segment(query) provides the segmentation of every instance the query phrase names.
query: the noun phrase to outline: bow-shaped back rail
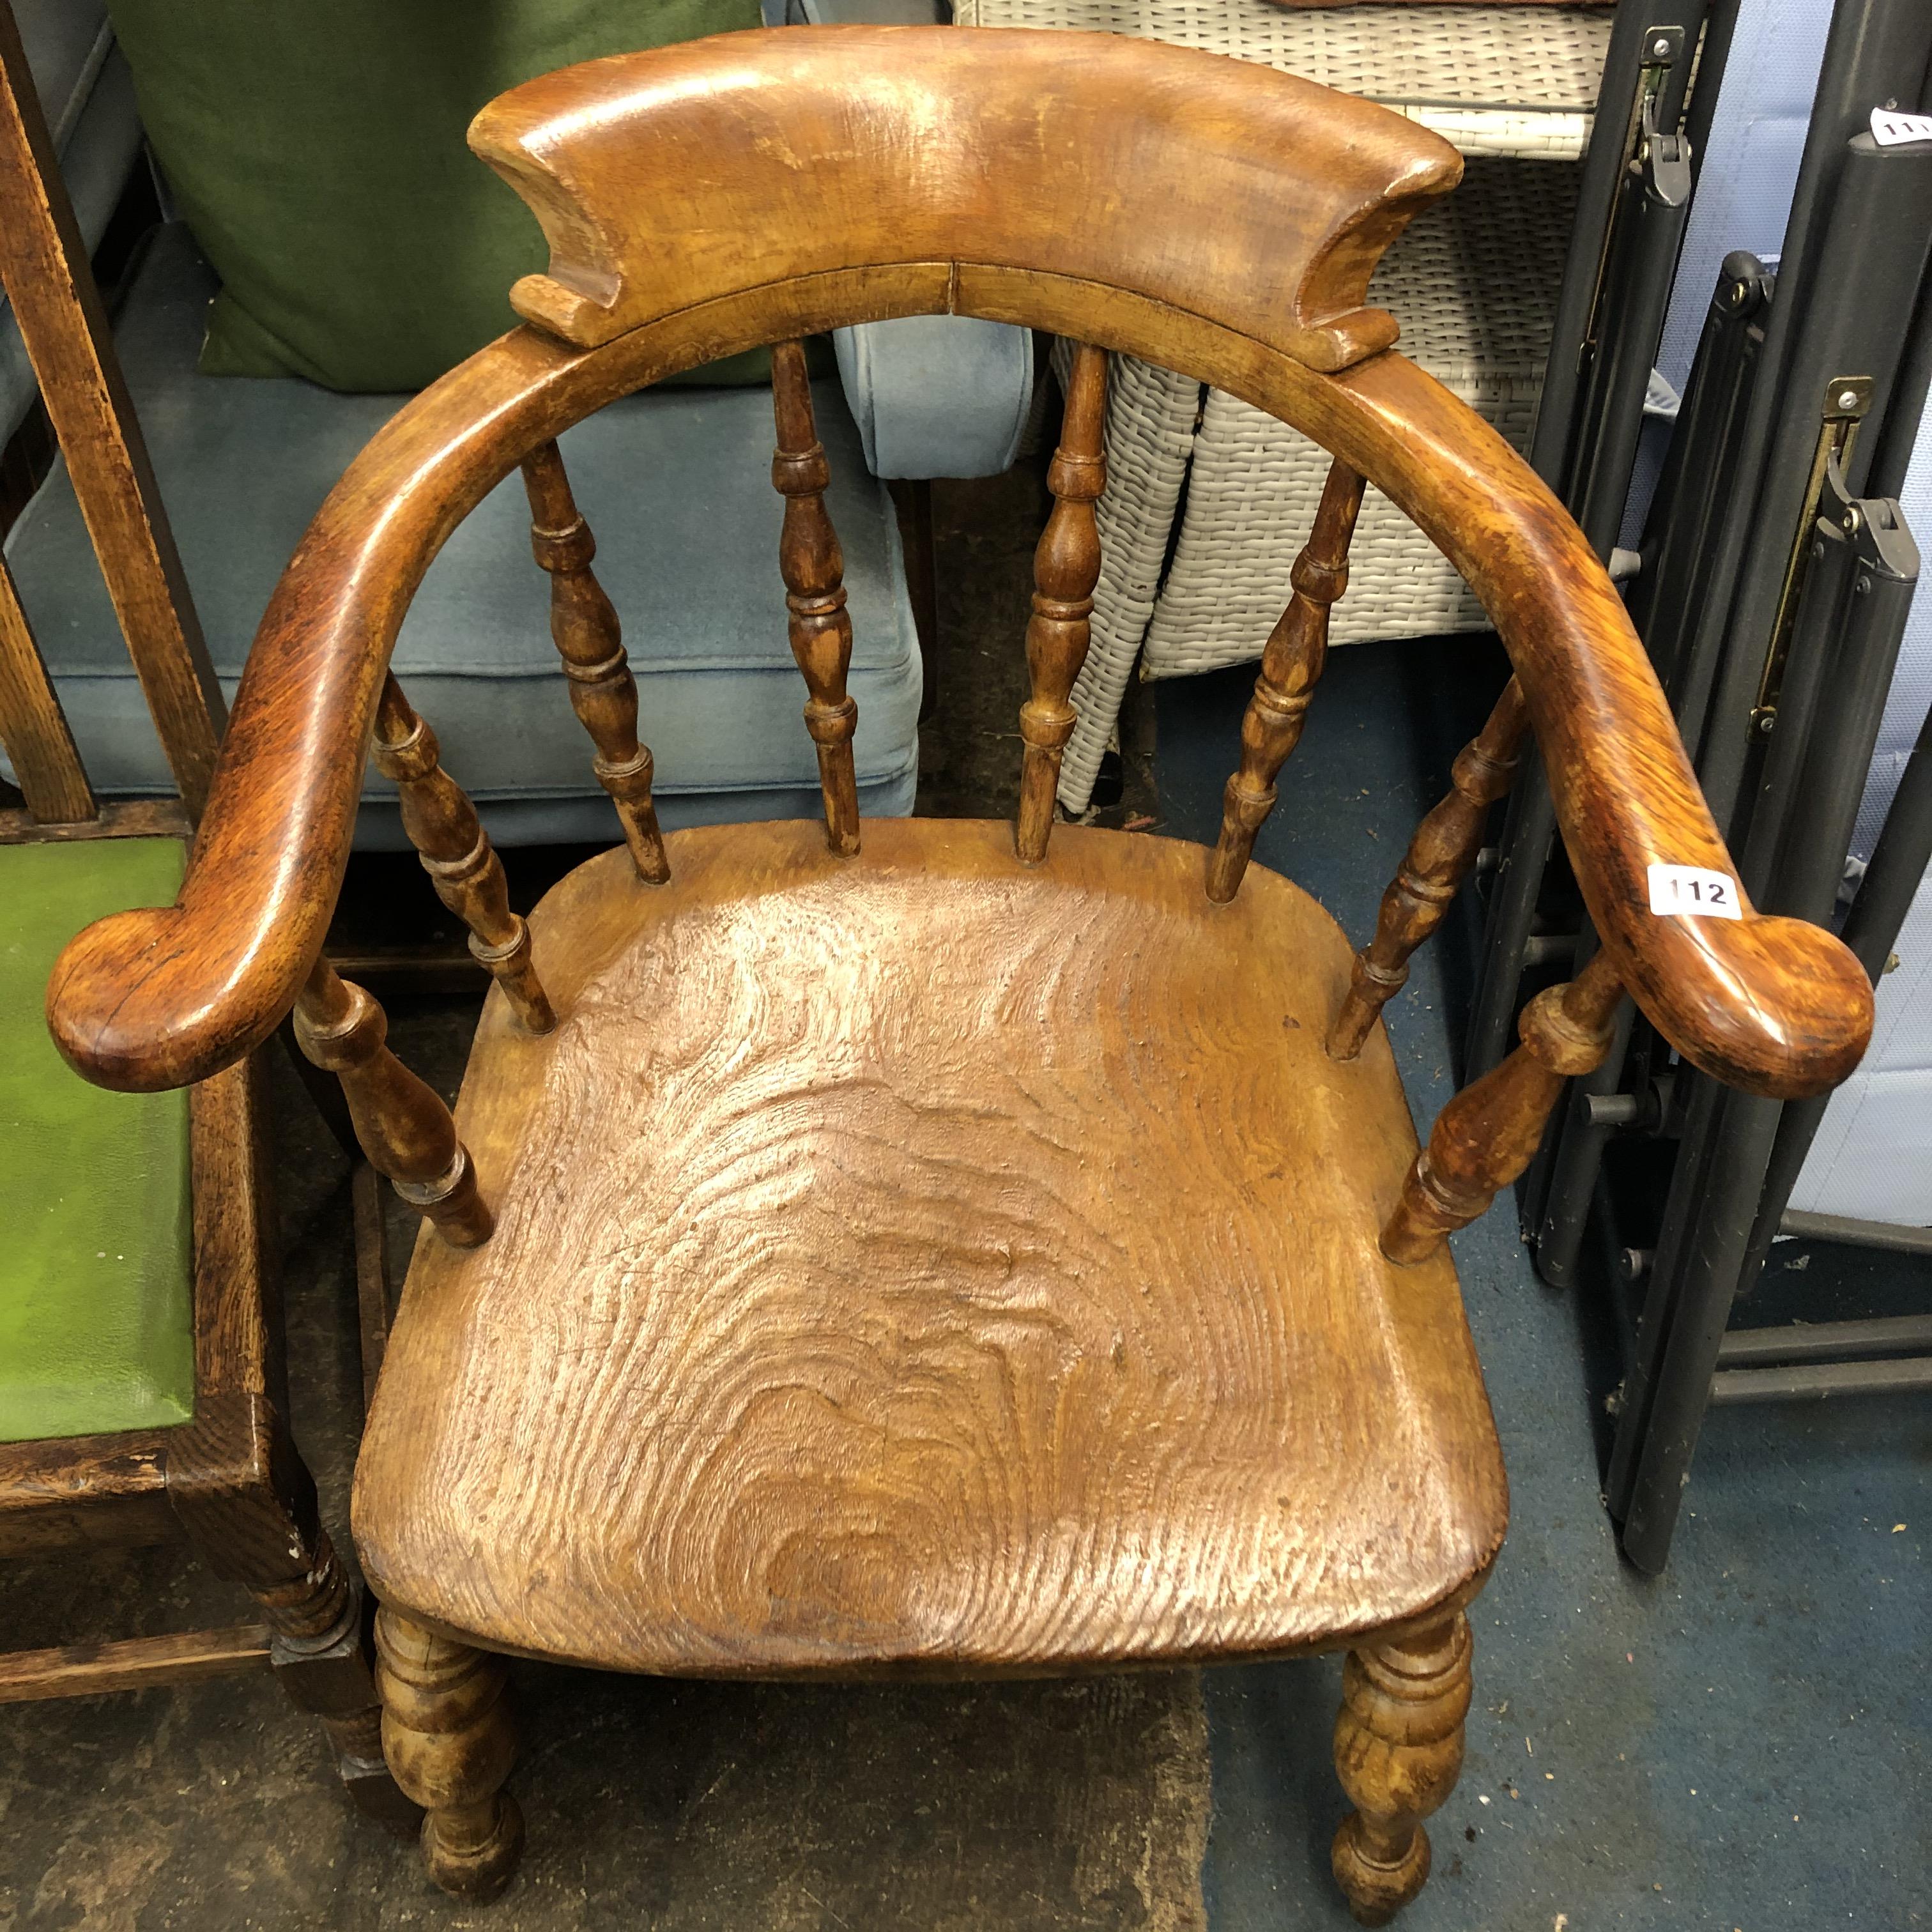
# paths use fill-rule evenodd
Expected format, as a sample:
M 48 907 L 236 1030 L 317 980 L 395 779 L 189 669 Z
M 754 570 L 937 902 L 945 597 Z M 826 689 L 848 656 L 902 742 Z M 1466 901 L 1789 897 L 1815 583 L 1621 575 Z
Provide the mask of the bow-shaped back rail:
M 1822 1090 L 1855 1065 L 1871 1025 L 1870 984 L 1837 941 L 1815 926 L 1755 915 L 1718 920 L 1652 910 L 1648 868 L 1659 862 L 1736 874 L 1697 789 L 1660 688 L 1610 581 L 1566 512 L 1493 429 L 1390 349 L 1395 322 L 1364 299 L 1380 252 L 1460 170 L 1448 145 L 1380 107 L 1251 64 L 1119 37 L 955 28 L 842 28 L 740 34 L 581 65 L 514 88 L 478 116 L 471 142 L 530 202 L 550 241 L 550 268 L 513 292 L 527 323 L 470 358 L 398 412 L 351 466 L 319 514 L 271 602 L 243 678 L 188 878 L 175 907 L 117 914 L 71 943 L 49 989 L 50 1023 L 72 1064 L 104 1085 L 151 1090 L 203 1078 L 263 1039 L 288 1010 L 319 951 L 349 850 L 368 736 L 396 634 L 422 575 L 452 528 L 523 458 L 607 402 L 669 374 L 740 350 L 898 314 L 960 313 L 1046 329 L 1178 369 L 1246 400 L 1311 436 L 1412 516 L 1475 589 L 1511 654 L 1586 900 L 1621 980 L 1675 1046 L 1717 1076 L 1780 1096 Z

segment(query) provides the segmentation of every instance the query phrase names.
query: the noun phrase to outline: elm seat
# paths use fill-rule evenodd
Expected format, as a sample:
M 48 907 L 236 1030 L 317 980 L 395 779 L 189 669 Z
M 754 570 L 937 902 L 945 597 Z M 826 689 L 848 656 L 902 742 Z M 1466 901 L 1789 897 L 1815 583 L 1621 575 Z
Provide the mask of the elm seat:
M 665 824 L 815 814 L 819 799 L 814 746 L 799 728 L 796 668 L 788 646 L 784 590 L 772 568 L 783 509 L 769 482 L 772 430 L 768 388 L 658 390 L 621 400 L 566 434 L 560 443 L 580 503 L 598 540 L 598 573 L 622 616 Z M 296 378 L 204 378 L 194 366 L 215 279 L 183 227 L 158 235 L 117 323 L 116 343 L 216 668 L 230 696 L 280 572 L 340 473 L 404 398 L 334 394 Z M 436 727 L 447 766 L 477 800 L 491 834 L 505 842 L 609 842 L 616 831 L 609 802 L 596 788 L 549 633 L 549 586 L 530 556 L 529 508 L 513 476 L 463 522 L 430 569 L 399 641 L 394 664 Z M 6 555 L 98 794 L 110 797 L 166 794 L 172 782 L 98 571 L 62 459 L 7 539 Z M 855 751 L 861 807 L 868 815 L 909 812 L 915 787 L 921 668 L 896 520 L 885 488 L 870 473 L 838 383 L 814 384 L 814 411 L 833 472 L 828 503 L 841 537 L 855 639 L 850 683 L 860 716 Z M 393 804 L 362 814 L 361 844 L 404 848 Z M 365 796 L 393 800 L 394 788 L 370 770 Z
M 617 850 L 571 874 L 533 914 L 536 964 L 562 1018 L 554 1034 L 532 1036 L 492 992 L 456 1110 L 498 1228 L 481 1248 L 420 1241 L 357 1467 L 355 1538 L 384 1603 L 483 1640 L 603 1667 L 684 1674 L 1002 1668 L 1288 1652 L 1438 1606 L 1484 1574 L 1504 1537 L 1507 1490 L 1449 1258 L 1399 1269 L 1376 1245 L 1417 1146 L 1391 1053 L 1378 1030 L 1357 1061 L 1331 1060 L 1322 1042 L 1350 978 L 1346 938 L 1305 892 L 1258 868 L 1232 906 L 1204 898 L 1199 848 L 1060 826 L 1038 868 L 1016 866 L 1007 823 L 871 821 L 857 856 L 834 857 L 814 825 L 705 829 L 673 836 L 670 884 L 640 886 Z
M 182 845 L 170 838 L 95 839 L 40 844 L 0 844 L 0 1442 L 24 1442 L 165 1426 L 188 1420 L 194 1408 L 194 1368 L 190 1270 L 190 1208 L 188 1094 L 118 1094 L 89 1084 L 59 1058 L 43 1021 L 44 985 L 60 949 L 86 925 L 115 910 L 166 902 L 178 889 L 184 872 Z

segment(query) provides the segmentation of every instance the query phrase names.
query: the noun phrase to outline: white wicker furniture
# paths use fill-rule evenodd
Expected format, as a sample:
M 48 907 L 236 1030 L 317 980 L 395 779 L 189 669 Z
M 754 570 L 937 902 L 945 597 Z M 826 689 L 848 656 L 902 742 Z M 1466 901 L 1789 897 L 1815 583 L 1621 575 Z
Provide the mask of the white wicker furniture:
M 1610 9 L 1453 4 L 1285 10 L 1262 0 L 955 0 L 959 24 L 1108 30 L 1177 42 L 1268 64 L 1380 101 L 1443 133 L 1471 158 L 1465 184 L 1389 250 L 1372 295 L 1400 320 L 1403 350 L 1523 448 L 1533 423 L 1574 210 L 1576 166 L 1587 140 L 1610 27 Z M 1191 673 L 1255 658 L 1289 592 L 1288 572 L 1309 526 L 1328 464 L 1316 447 L 1246 405 L 1162 370 L 1117 357 L 1106 440 L 1110 487 L 1100 507 L 1104 559 L 1088 659 L 1073 696 L 1081 719 L 1064 755 L 1060 796 L 1070 811 L 1084 809 L 1136 662 L 1150 678 Z M 1341 643 L 1481 628 L 1487 623 L 1460 579 L 1412 524 L 1371 491 L 1353 541 L 1350 589 L 1334 611 L 1333 641 Z

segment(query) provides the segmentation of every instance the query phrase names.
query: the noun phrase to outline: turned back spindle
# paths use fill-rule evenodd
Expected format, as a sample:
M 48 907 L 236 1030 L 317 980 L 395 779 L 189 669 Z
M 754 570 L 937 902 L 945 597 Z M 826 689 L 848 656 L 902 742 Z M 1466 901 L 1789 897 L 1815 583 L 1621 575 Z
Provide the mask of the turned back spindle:
M 1337 1059 L 1354 1058 L 1384 1006 L 1406 982 L 1411 956 L 1436 930 L 1476 860 L 1489 808 L 1508 791 L 1528 723 L 1521 686 L 1513 676 L 1482 730 L 1454 761 L 1450 790 L 1421 822 L 1403 860 L 1382 900 L 1375 938 L 1357 955 L 1349 991 L 1330 1034 L 1329 1052 Z
M 830 470 L 815 426 L 805 345 L 794 340 L 772 345 L 772 384 L 777 440 L 772 470 L 773 486 L 785 498 L 779 560 L 785 589 L 790 646 L 808 686 L 806 722 L 817 747 L 828 845 L 834 853 L 848 855 L 858 850 L 860 832 L 853 744 L 857 708 L 845 690 L 853 641 L 838 541 L 824 501 Z
M 568 682 L 572 705 L 595 746 L 592 772 L 614 801 L 638 878 L 659 884 L 670 877 L 652 796 L 653 762 L 650 751 L 638 742 L 638 694 L 622 644 L 618 616 L 592 569 L 596 542 L 575 502 L 557 445 L 553 440 L 540 444 L 523 459 L 521 470 L 531 510 L 532 550 L 551 585 L 550 630 Z
M 431 728 L 412 708 L 394 676 L 386 677 L 376 714 L 373 750 L 378 768 L 398 785 L 403 825 L 442 902 L 470 928 L 469 950 L 494 977 L 524 1026 L 535 1033 L 549 1031 L 556 1021 L 532 962 L 530 938 L 526 921 L 510 910 L 504 871 L 469 797 L 441 766 L 439 743 Z
M 1364 478 L 1337 458 L 1328 473 L 1310 536 L 1292 572 L 1292 596 L 1267 641 L 1252 696 L 1243 719 L 1240 766 L 1226 783 L 1221 831 L 1207 866 L 1207 890 L 1210 899 L 1225 903 L 1239 890 L 1258 832 L 1276 801 L 1276 779 L 1299 740 L 1314 688 L 1325 664 L 1330 608 L 1347 586 L 1348 550 L 1364 491 Z
M 1106 352 L 1088 344 L 1076 348 L 1067 383 L 1062 428 L 1047 478 L 1054 503 L 1034 555 L 1034 590 L 1025 640 L 1032 692 L 1019 713 L 1024 749 L 1016 841 L 1019 856 L 1030 864 L 1040 861 L 1047 850 L 1064 750 L 1077 720 L 1070 696 L 1088 652 L 1094 598 L 1102 560 L 1095 507 L 1106 483 L 1103 447 L 1108 366 Z

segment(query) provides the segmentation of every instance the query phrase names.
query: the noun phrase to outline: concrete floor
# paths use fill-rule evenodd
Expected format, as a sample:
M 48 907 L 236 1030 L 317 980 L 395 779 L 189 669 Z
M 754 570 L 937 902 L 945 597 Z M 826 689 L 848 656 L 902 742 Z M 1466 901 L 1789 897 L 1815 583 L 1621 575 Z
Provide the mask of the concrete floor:
M 0 1928 L 1010 1928 L 1187 1926 L 1242 1932 L 1348 1924 L 1326 1868 L 1340 1803 L 1328 1756 L 1339 1671 L 1321 1663 L 1205 1672 L 1204 1725 L 1190 1676 L 1165 1700 L 1090 1710 L 1034 1687 L 1004 1686 L 974 1702 L 656 1686 L 539 1670 L 522 1676 L 533 1748 L 520 1783 L 532 1820 L 532 1862 L 521 1889 L 489 1911 L 454 1909 L 416 1881 L 408 1852 L 355 1828 L 269 1683 L 253 1680 L 0 1713 Z M 1511 1540 L 1476 1613 L 1478 1692 L 1464 1779 L 1436 1823 L 1436 1873 L 1409 1926 L 1559 1932 L 1610 1926 L 1766 1932 L 1927 1923 L 1932 1791 L 1924 1531 L 1932 1522 L 1932 1410 L 1914 1402 L 1729 1412 L 1708 1430 L 1670 1571 L 1649 1582 L 1620 1564 L 1598 1497 L 1605 1322 L 1588 1293 L 1568 1303 L 1536 1282 L 1505 1204 L 1457 1239 L 1456 1253 L 1515 1489 Z M 1457 641 L 1344 651 L 1333 661 L 1258 856 L 1306 885 L 1359 937 L 1406 840 L 1501 680 L 1492 646 Z M 939 493 L 946 690 L 922 760 L 922 808 L 992 812 L 1010 806 L 1028 551 L 1042 502 L 1034 474 Z M 353 1346 L 341 1311 L 346 1196 L 310 1123 L 284 1165 L 294 1354 L 309 1365 L 298 1423 L 340 1525 L 352 1438 Z M 20 1567 L 0 1579 L 0 1620 L 21 1645 L 232 1618 L 233 1596 L 171 1554 Z M 1155 688 L 1129 741 L 1118 819 L 1154 813 L 1157 832 L 1211 838 L 1249 674 L 1236 673 Z M 1388 1016 L 1415 1114 L 1425 1124 L 1450 1092 L 1475 928 L 1459 913 Z M 1212 1819 L 1198 1893 L 1184 1872 L 1117 1886 L 1095 1862 L 1122 1817 L 1169 1862 L 1188 1843 L 1200 1772 L 1211 1769 Z M 405 1054 L 453 1079 L 472 1006 L 446 1000 L 398 1013 Z M 782 1856 L 754 1864 L 702 1808 L 740 1790 Z M 833 1901 L 814 1873 L 862 1882 Z M 864 1885 L 867 1865 L 894 1867 L 898 1883 Z M 302 1108 L 284 1077 L 284 1119 Z

